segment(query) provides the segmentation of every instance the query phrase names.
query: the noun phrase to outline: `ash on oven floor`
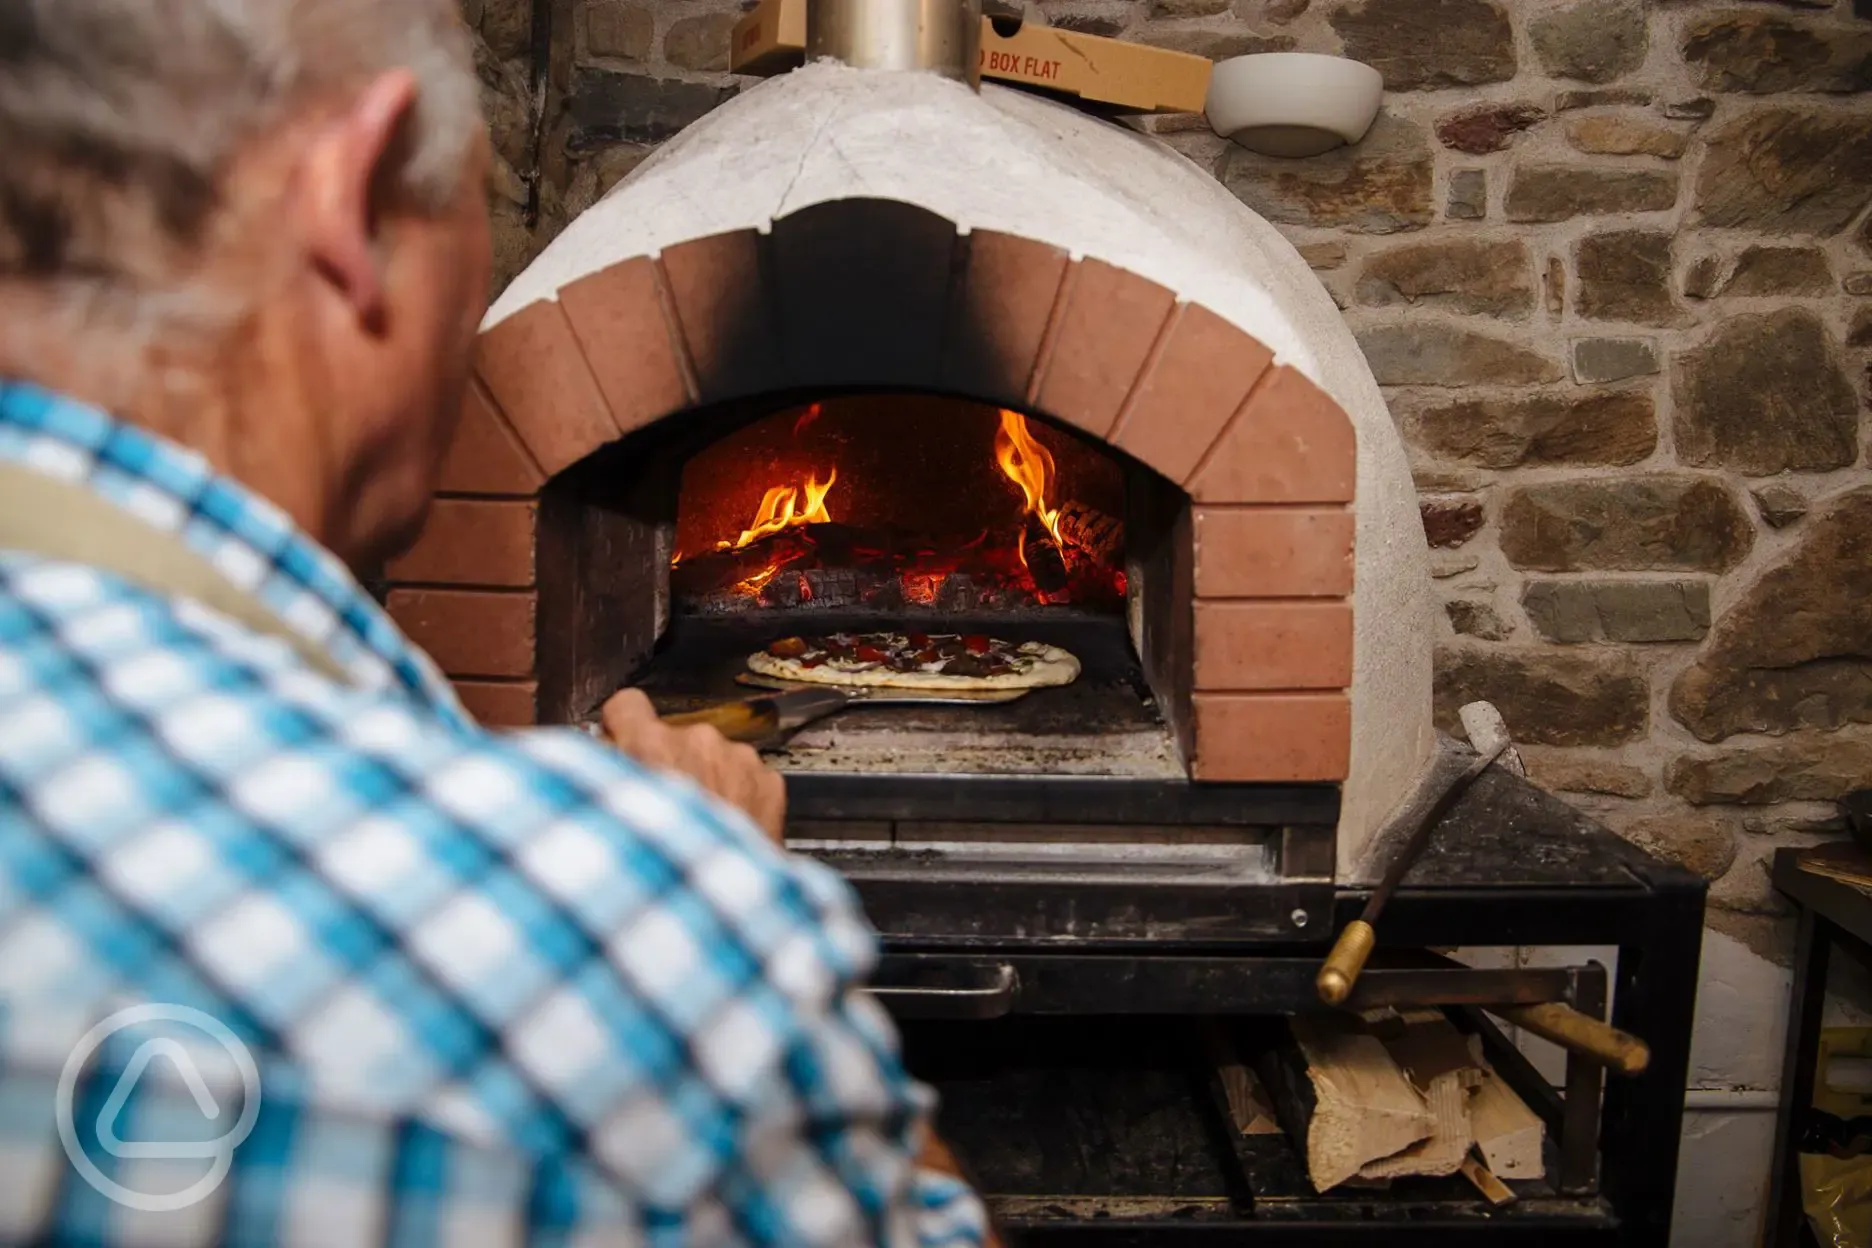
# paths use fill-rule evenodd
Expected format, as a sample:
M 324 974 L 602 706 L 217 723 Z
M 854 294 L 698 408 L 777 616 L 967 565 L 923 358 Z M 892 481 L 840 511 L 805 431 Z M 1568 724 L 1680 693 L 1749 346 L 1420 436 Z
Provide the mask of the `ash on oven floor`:
M 1174 737 L 1154 702 L 1122 620 L 1103 618 L 1036 620 L 1003 618 L 947 620 L 942 631 L 980 632 L 1017 642 L 1036 640 L 1063 647 L 1080 659 L 1082 675 L 1068 686 L 1035 690 L 1012 703 L 980 706 L 856 706 L 802 729 L 767 755 L 778 770 L 799 772 L 955 774 L 1033 774 L 1168 779 L 1187 777 Z M 765 620 L 677 620 L 644 672 L 634 680 L 666 714 L 755 693 L 734 681 L 750 654 L 803 625 L 799 618 Z M 811 620 L 814 633 L 905 630 L 902 623 L 871 618 Z

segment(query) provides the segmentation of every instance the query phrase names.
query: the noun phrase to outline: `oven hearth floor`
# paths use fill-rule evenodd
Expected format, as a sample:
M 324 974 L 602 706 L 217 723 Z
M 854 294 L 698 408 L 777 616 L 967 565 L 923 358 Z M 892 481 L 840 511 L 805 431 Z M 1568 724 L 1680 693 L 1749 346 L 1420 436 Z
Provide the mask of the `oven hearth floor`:
M 1071 686 L 1035 690 L 1013 703 L 985 706 L 857 706 L 806 727 L 768 753 L 769 762 L 783 772 L 1091 776 L 1177 781 L 1187 777 L 1173 734 L 1152 699 L 1122 619 L 1078 617 L 1058 620 L 967 618 L 909 623 L 875 617 L 811 617 L 778 615 L 770 619 L 715 620 L 678 618 L 645 670 L 632 683 L 643 689 L 665 714 L 692 709 L 709 702 L 750 696 L 754 691 L 735 683 L 748 655 L 780 637 L 799 632 L 930 631 L 985 633 L 1015 641 L 1037 640 L 1064 647 L 1080 659 L 1083 673 Z

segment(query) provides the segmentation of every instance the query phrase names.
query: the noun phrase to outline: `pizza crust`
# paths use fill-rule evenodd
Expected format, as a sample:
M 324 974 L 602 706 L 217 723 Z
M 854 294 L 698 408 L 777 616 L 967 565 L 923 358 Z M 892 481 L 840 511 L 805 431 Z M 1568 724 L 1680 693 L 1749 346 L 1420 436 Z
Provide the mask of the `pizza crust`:
M 1082 668 L 1077 658 L 1061 648 L 1030 641 L 1013 648 L 1019 671 L 998 675 L 973 676 L 929 671 L 897 671 L 880 664 L 854 669 L 829 661 L 808 667 L 796 659 L 776 656 L 762 650 L 749 656 L 746 666 L 756 674 L 789 681 L 860 688 L 904 688 L 928 690 L 968 691 L 1024 689 L 1067 685 L 1077 678 Z

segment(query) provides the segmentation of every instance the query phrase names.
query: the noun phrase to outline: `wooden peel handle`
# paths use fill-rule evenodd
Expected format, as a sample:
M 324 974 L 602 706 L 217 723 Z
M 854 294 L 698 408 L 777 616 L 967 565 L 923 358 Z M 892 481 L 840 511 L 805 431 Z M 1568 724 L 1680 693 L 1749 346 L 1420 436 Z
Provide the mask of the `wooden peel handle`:
M 1613 1073 L 1629 1077 L 1641 1074 L 1648 1066 L 1650 1055 L 1648 1046 L 1643 1040 L 1562 1003 L 1552 1003 L 1511 1007 L 1487 1007 L 1507 1022 L 1549 1040 L 1567 1050 L 1602 1064 Z
M 774 735 L 779 727 L 779 711 L 772 698 L 757 698 L 718 704 L 694 711 L 673 714 L 661 717 L 662 723 L 674 727 L 705 725 L 715 728 L 730 740 L 747 743 L 760 742 Z

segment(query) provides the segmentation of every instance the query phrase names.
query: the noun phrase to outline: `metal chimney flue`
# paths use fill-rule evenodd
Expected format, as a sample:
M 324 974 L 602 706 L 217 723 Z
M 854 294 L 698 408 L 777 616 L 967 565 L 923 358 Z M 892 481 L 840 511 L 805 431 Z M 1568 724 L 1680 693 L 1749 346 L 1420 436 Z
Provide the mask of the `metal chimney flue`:
M 831 58 L 857 68 L 929 72 L 967 83 L 973 89 L 979 89 L 981 0 L 807 0 L 807 59 Z

